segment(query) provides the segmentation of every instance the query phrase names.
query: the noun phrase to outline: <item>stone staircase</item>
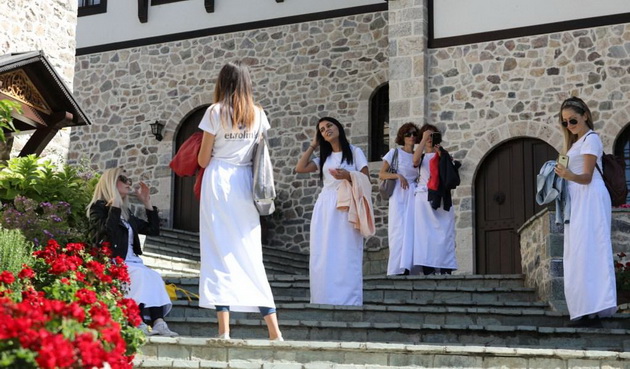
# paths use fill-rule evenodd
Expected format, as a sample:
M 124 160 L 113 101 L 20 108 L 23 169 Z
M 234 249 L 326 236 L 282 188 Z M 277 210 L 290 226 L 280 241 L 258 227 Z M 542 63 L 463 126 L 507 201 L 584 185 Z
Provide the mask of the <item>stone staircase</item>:
M 159 237 L 146 237 L 143 248 L 143 259 L 145 263 L 165 276 L 198 276 L 200 261 L 199 238 L 197 233 L 171 229 L 162 229 Z M 271 246 L 263 245 L 263 260 L 268 274 L 295 274 L 308 275 L 308 255 L 287 250 L 279 250 Z
M 167 319 L 170 327 L 183 336 L 176 338 L 151 337 L 135 361 L 136 367 L 173 368 L 366 368 L 420 366 L 430 368 L 450 367 L 465 368 L 515 367 L 524 368 L 567 368 L 577 366 L 600 368 L 630 368 L 630 318 L 630 314 L 620 313 L 605 322 L 602 329 L 564 327 L 569 319 L 566 314 L 552 310 L 548 303 L 539 301 L 533 289 L 525 287 L 522 275 L 380 276 L 365 276 L 364 281 L 364 305 L 360 307 L 309 304 L 308 259 L 306 255 L 281 252 L 265 247 L 263 252 L 285 342 L 270 342 L 264 339 L 267 335 L 266 328 L 258 313 L 231 313 L 231 340 L 225 341 L 209 338 L 217 334 L 215 310 L 199 309 L 196 299 L 189 300 L 181 295 Z M 191 234 L 189 239 L 178 243 L 177 238 L 147 239 L 144 250 L 163 258 L 175 258 L 198 263 L 198 251 L 193 244 L 196 234 Z M 165 267 L 165 280 L 196 294 L 198 290 L 197 275 L 169 270 Z

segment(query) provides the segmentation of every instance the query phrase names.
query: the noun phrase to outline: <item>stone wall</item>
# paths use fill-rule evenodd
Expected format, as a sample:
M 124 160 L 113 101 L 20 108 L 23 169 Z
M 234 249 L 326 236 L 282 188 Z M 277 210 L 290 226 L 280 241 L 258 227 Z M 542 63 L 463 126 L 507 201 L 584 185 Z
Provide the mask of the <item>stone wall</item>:
M 0 2 L 0 29 L 0 55 L 11 53 L 43 50 L 49 60 L 68 87 L 72 89 L 74 72 L 76 43 L 75 38 L 75 32 L 77 21 L 77 1 L 57 0 L 50 0 L 42 2 L 27 0 L 12 0 Z
M 43 50 L 46 56 L 66 85 L 72 90 L 75 64 L 75 51 L 76 47 L 75 32 L 77 21 L 77 1 L 51 0 L 42 2 L 27 0 L 0 1 L 0 55 L 39 50 Z M 62 129 L 41 154 L 57 162 L 64 162 L 67 154 L 70 134 L 69 129 Z M 32 132 L 26 132 L 17 135 L 14 143 L 12 156 L 16 155 L 28 139 Z
M 531 137 L 540 139 L 559 149 L 562 145 L 562 137 L 556 121 L 561 101 L 573 94 L 582 97 L 593 110 L 596 129 L 603 140 L 605 151 L 611 152 L 614 140 L 630 120 L 630 72 L 628 68 L 628 55 L 630 48 L 630 24 L 609 26 L 449 47 L 426 50 L 421 19 L 426 10 L 426 0 L 402 0 L 390 2 L 390 119 L 397 124 L 410 120 L 419 123 L 430 122 L 443 131 L 443 146 L 463 163 L 460 173 L 462 183 L 454 192 L 457 235 L 457 256 L 461 273 L 471 273 L 474 267 L 473 190 L 475 175 L 484 157 L 500 144 L 517 137 Z M 426 76 L 426 89 L 421 80 Z
M 564 295 L 563 262 L 563 235 L 564 229 L 562 225 L 555 224 L 555 212 L 545 209 L 527 221 L 519 230 L 523 272 L 527 286 L 536 288 L 539 298 L 543 301 L 549 301 L 551 306 L 560 311 L 567 310 Z M 630 209 L 621 209 L 617 208 L 612 211 L 611 234 L 613 255 L 622 252 L 630 255 Z
M 324 116 L 337 117 L 344 125 L 352 143 L 358 145 L 367 155 L 369 98 L 374 90 L 388 80 L 387 31 L 387 12 L 378 12 L 269 28 L 225 34 L 81 56 L 76 59 L 75 95 L 95 125 L 74 130 L 71 137 L 70 160 L 75 161 L 85 155 L 99 170 L 123 165 L 135 179 L 144 179 L 154 190 L 153 201 L 162 211 L 160 215 L 170 223 L 171 209 L 172 173 L 168 165 L 173 155 L 174 135 L 189 113 L 212 102 L 214 83 L 220 69 L 227 60 L 243 59 L 249 64 L 254 84 L 255 100 L 265 108 L 271 122 L 270 145 L 278 194 L 278 209 L 271 219 L 270 242 L 278 247 L 308 251 L 311 213 L 320 187 L 316 174 L 297 175 L 294 170 L 298 158 L 311 141 L 318 118 Z M 379 234 L 368 242 L 371 248 L 382 249 L 386 243 L 386 204 L 381 203 L 376 210 Z M 164 141 L 158 142 L 150 133 L 149 124 L 157 119 L 166 123 Z M 380 163 L 370 165 L 373 176 L 377 173 Z

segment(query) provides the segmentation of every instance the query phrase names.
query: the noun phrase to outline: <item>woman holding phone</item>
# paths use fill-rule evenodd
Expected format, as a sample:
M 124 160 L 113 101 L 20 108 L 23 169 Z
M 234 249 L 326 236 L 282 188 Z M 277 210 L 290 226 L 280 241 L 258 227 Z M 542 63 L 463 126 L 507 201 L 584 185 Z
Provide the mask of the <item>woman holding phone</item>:
M 559 158 L 555 173 L 566 180 L 571 207 L 570 214 L 570 223 L 564 225 L 564 290 L 571 321 L 569 326 L 602 327 L 599 318 L 609 317 L 617 311 L 616 285 L 611 238 L 611 200 L 601 175 L 596 167 L 602 168 L 603 145 L 599 137 L 593 130 L 592 114 L 588 107 L 580 98 L 570 97 L 563 102 L 560 109 L 560 123 L 564 138 L 564 151 L 568 159 L 568 166 L 564 165 Z
M 435 156 L 449 155 L 440 149 L 441 135 L 437 127 L 426 123 L 420 129 L 421 140 L 414 152 L 413 162 L 418 169 L 419 175 L 414 198 L 414 224 L 413 247 L 410 252 L 403 256 L 407 258 L 404 262 L 413 265 L 412 273 L 417 273 L 421 271 L 426 275 L 438 273 L 443 274 L 449 274 L 458 267 L 455 254 L 455 215 L 452 205 L 448 211 L 441 207 L 434 209 L 429 201 L 429 182 L 432 176 L 436 176 L 437 172 L 430 170 L 430 165 Z
M 337 191 L 342 181 L 352 181 L 350 172 L 360 172 L 369 178 L 368 163 L 361 149 L 349 143 L 342 125 L 337 119 L 325 117 L 318 120 L 315 134 L 309 146 L 298 161 L 296 168 L 296 173 L 309 173 L 319 171 L 319 177 L 323 184 L 323 188 L 314 206 L 310 230 L 310 283 L 311 303 L 339 305 L 362 305 L 363 299 L 362 267 L 363 253 L 363 236 L 348 220 L 348 212 L 337 209 Z M 319 147 L 320 154 L 318 158 L 311 158 L 312 154 Z

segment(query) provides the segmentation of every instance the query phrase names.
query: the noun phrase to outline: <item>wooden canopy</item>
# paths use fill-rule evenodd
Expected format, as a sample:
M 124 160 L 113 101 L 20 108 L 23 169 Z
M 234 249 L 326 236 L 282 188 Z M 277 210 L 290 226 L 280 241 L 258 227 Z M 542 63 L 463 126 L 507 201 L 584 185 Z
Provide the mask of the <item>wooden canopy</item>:
M 35 51 L 23 53 L 16 53 L 0 56 L 0 100 L 11 100 L 19 103 L 23 109 L 21 114 L 13 113 L 13 123 L 19 131 L 35 130 L 19 155 L 25 156 L 33 153 L 39 155 L 53 138 L 59 129 L 66 127 L 87 125 L 91 124 L 88 118 L 73 97 L 70 91 L 47 59 L 42 51 Z

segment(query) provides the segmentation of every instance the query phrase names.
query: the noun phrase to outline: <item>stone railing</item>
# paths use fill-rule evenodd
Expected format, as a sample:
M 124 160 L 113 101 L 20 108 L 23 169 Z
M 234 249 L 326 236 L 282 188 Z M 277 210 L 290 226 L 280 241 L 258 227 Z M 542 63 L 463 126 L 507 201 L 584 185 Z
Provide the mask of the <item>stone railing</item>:
M 519 230 L 523 272 L 525 276 L 525 282 L 528 287 L 536 288 L 539 298 L 544 301 L 549 301 L 552 307 L 560 311 L 566 310 L 566 305 L 564 295 L 563 268 L 563 225 L 555 225 L 555 212 L 545 209 L 528 220 Z M 630 209 L 614 209 L 612 215 L 612 244 L 614 253 L 624 252 L 630 255 Z

